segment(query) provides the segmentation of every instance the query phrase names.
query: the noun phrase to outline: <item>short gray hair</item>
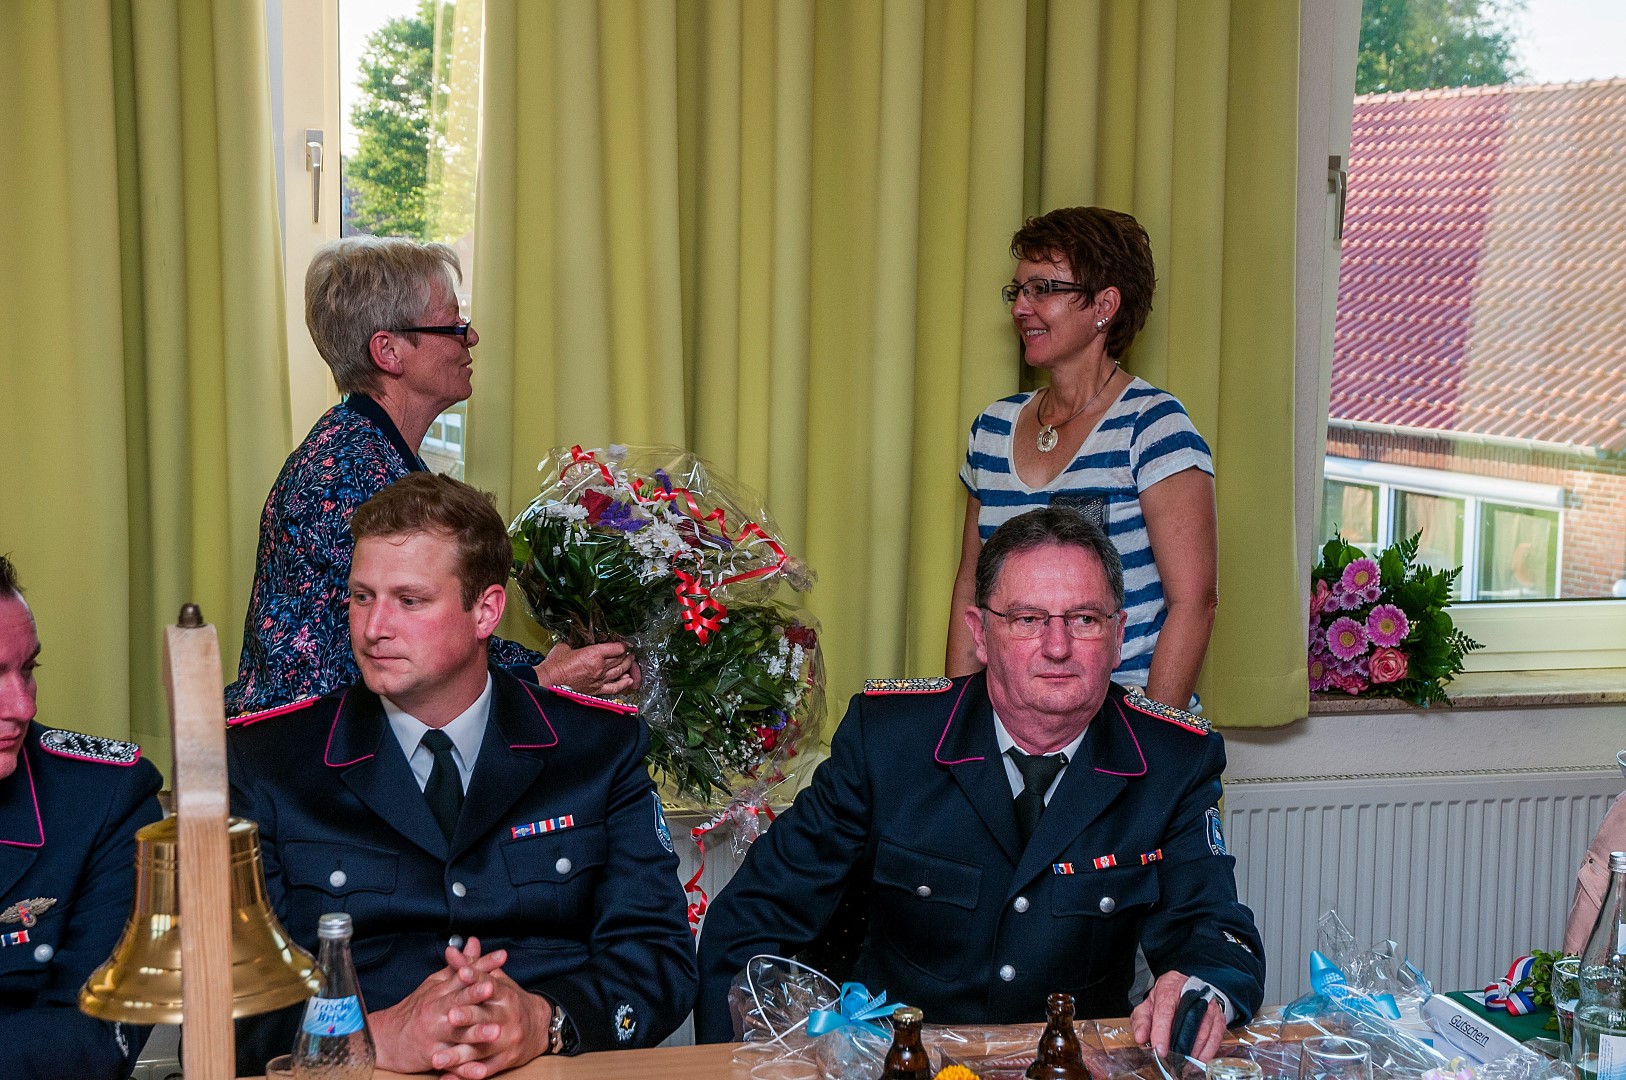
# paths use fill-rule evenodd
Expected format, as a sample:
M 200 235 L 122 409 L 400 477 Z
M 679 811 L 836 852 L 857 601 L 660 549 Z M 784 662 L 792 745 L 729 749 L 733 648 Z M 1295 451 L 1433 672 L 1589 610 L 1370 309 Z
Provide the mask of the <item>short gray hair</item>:
M 369 343 L 375 332 L 420 323 L 438 283 L 453 297 L 462 277 L 458 256 L 449 246 L 438 243 L 421 243 L 401 237 L 352 236 L 328 244 L 319 249 L 308 268 L 305 283 L 306 323 L 313 340 L 331 370 L 339 390 L 347 394 L 373 392 L 380 375 L 371 358 Z M 408 335 L 415 345 L 417 336 Z
M 984 608 L 995 590 L 1004 563 L 1010 555 L 1049 545 L 1077 547 L 1094 554 L 1106 577 L 1117 610 L 1123 608 L 1124 592 L 1121 558 L 1104 530 L 1093 521 L 1070 507 L 1049 506 L 1033 510 L 1012 518 L 997 528 L 981 550 L 976 567 L 974 603 Z
M 0 555 L 0 599 L 10 596 L 20 599 L 23 597 L 23 591 L 14 565 L 8 556 Z

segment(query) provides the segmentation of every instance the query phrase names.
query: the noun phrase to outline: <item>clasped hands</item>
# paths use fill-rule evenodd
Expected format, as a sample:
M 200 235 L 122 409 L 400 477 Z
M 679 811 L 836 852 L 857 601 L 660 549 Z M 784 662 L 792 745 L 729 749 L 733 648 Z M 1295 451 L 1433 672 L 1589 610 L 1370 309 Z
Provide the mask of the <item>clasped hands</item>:
M 411 994 L 393 1006 L 368 1014 L 375 1042 L 378 1068 L 407 1073 L 436 1072 L 445 1080 L 481 1080 L 534 1059 L 548 1049 L 552 1007 L 546 999 L 520 988 L 502 969 L 508 954 L 501 949 L 482 955 L 479 939 L 470 937 L 461 949 L 446 947 L 446 966 L 425 979 Z

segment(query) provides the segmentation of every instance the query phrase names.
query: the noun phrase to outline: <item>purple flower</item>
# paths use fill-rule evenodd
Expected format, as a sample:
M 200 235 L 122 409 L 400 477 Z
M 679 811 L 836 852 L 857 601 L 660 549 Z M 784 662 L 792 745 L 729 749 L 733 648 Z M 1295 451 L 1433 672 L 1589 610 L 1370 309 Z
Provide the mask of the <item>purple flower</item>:
M 1364 653 L 1368 645 L 1368 638 L 1363 626 L 1350 617 L 1344 616 L 1334 621 L 1327 630 L 1327 645 L 1330 652 L 1340 660 L 1351 660 Z
M 602 512 L 598 523 L 613 527 L 626 533 L 636 532 L 649 523 L 647 519 L 634 516 L 632 507 L 628 503 L 614 502 Z
M 1406 637 L 1409 631 L 1409 623 L 1403 611 L 1393 604 L 1380 604 L 1375 607 L 1367 618 L 1365 628 L 1370 639 L 1375 645 L 1383 647 L 1392 647 L 1401 643 Z
M 1339 590 L 1343 595 L 1343 609 L 1347 610 L 1360 605 L 1377 601 L 1380 595 L 1380 573 L 1377 565 L 1370 557 L 1355 560 L 1345 567 L 1339 583 Z
M 654 472 L 654 477 L 664 491 L 670 492 L 674 489 L 670 478 L 664 469 L 657 468 Z
M 1314 691 L 1323 691 L 1331 685 L 1332 671 L 1326 656 L 1311 654 L 1309 661 L 1309 690 Z

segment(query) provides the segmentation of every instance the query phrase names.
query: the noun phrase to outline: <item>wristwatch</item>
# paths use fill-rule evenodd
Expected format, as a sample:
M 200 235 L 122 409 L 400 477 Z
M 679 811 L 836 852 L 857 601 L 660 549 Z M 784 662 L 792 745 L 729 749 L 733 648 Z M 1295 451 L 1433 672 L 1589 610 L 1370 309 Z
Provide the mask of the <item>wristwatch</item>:
M 554 1055 L 570 1054 L 575 1052 L 578 1040 L 574 1025 L 557 1003 L 549 1002 L 552 1006 L 552 1014 L 549 1030 L 549 1042 L 548 1053 Z

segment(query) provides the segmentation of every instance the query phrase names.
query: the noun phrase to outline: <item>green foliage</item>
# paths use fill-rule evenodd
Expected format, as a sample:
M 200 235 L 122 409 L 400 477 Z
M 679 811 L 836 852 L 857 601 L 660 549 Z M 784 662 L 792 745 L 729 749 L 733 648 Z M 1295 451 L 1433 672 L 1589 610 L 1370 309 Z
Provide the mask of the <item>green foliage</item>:
M 1516 59 L 1517 46 L 1512 23 L 1524 10 L 1525 0 L 1364 0 L 1356 79 L 1356 93 L 1390 93 L 1405 90 L 1503 84 L 1524 74 Z
M 370 36 L 359 64 L 358 81 L 361 97 L 352 110 L 351 121 L 358 133 L 357 151 L 345 163 L 345 180 L 353 193 L 350 209 L 352 228 L 373 235 L 400 235 L 422 240 L 436 239 L 433 209 L 438 201 L 431 181 L 432 159 L 439 154 L 446 135 L 444 107 L 449 88 L 443 75 L 452 41 L 453 5 L 435 0 L 419 0 L 416 15 L 391 19 Z M 436 58 L 443 60 L 437 73 Z

